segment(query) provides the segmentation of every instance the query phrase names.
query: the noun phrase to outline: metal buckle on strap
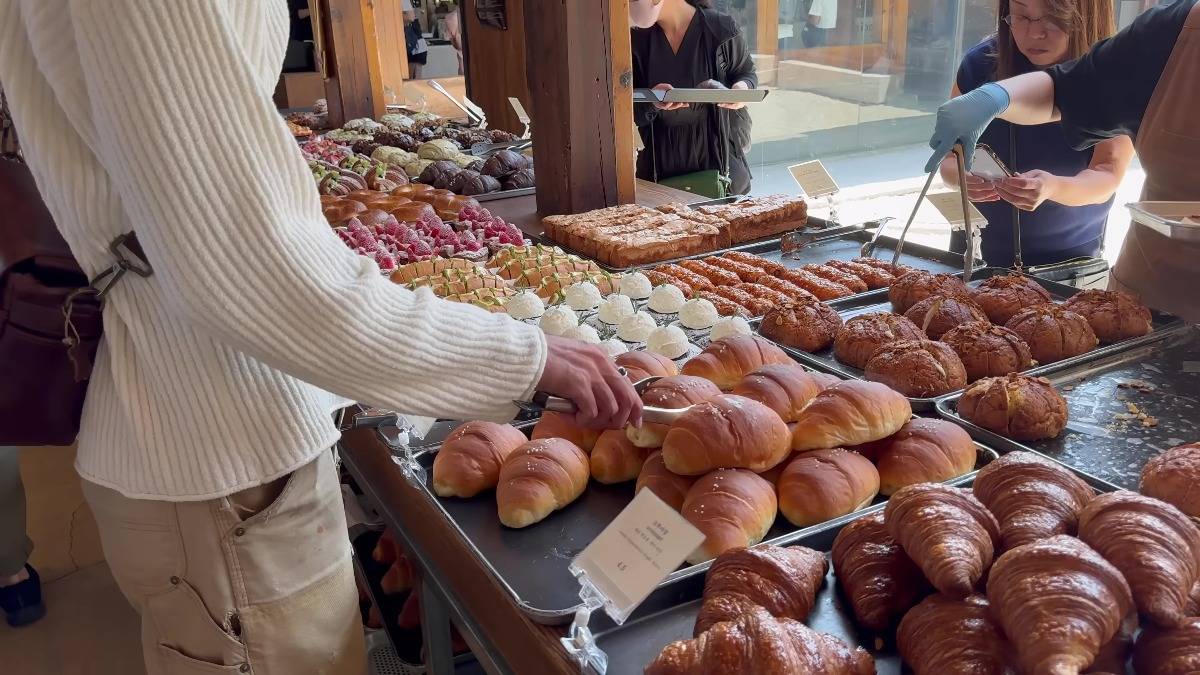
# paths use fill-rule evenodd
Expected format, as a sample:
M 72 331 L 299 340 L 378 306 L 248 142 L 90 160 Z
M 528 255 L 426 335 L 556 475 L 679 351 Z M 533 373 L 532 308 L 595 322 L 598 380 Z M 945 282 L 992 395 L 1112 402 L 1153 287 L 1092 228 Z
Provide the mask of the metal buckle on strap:
M 102 301 L 110 290 L 128 271 L 146 279 L 153 274 L 153 268 L 142 256 L 139 249 L 132 248 L 137 245 L 133 232 L 119 235 L 109 244 L 109 251 L 117 261 L 88 282 L 90 287 L 95 292 L 97 299 Z

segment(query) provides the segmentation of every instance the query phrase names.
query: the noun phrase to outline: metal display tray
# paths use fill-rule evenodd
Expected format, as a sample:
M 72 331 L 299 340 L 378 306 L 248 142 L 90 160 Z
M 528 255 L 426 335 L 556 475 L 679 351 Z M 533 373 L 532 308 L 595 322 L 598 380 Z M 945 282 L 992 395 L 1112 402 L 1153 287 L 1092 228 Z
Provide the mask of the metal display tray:
M 703 576 L 697 575 L 678 583 L 667 585 L 655 591 L 626 624 L 617 627 L 605 616 L 592 615 L 597 646 L 608 655 L 608 673 L 639 673 L 654 660 L 665 646 L 673 641 L 691 639 L 703 592 Z M 832 635 L 851 645 L 861 646 L 874 656 L 876 672 L 882 675 L 898 675 L 909 671 L 903 666 L 895 644 L 894 630 L 884 635 L 876 635 L 857 626 L 847 600 L 837 586 L 831 560 L 828 573 L 805 624 L 815 631 Z M 825 553 L 828 561 L 834 539 L 844 526 L 855 520 L 879 512 L 885 505 L 878 505 L 856 513 L 821 531 L 790 538 L 785 544 L 803 546 Z M 1112 487 L 1086 474 L 1067 467 L 1100 492 L 1112 491 Z M 970 479 L 959 483 L 964 486 L 973 483 L 973 474 Z
M 1082 355 L 1027 370 L 1027 374 L 1038 375 L 1090 362 L 1146 344 L 1154 343 L 1185 328 L 1186 324 L 1175 316 L 1152 310 L 1153 330 L 1147 335 L 1096 348 Z M 853 296 L 830 301 L 830 305 L 837 310 L 843 321 L 862 314 L 892 311 L 887 289 L 881 289 Z M 842 363 L 835 358 L 832 346 L 822 351 L 812 353 L 783 345 L 779 345 L 791 356 L 807 366 L 848 379 L 865 379 L 864 371 Z M 1056 301 L 1061 302 L 1078 293 L 1081 289 L 1033 276 L 1034 280 L 1049 292 Z M 976 270 L 970 285 L 977 286 L 982 280 L 995 276 L 1009 274 L 1011 269 L 990 267 Z M 915 411 L 931 411 L 940 397 L 923 398 L 909 398 L 910 403 Z M 949 396 L 963 392 L 959 390 L 942 395 Z
M 431 488 L 432 465 L 438 446 L 430 446 L 417 453 L 415 458 L 426 470 L 426 481 L 422 486 L 429 499 L 438 506 L 450 524 L 491 571 L 519 608 L 535 622 L 550 625 L 569 623 L 580 604 L 578 582 L 568 569 L 570 562 L 633 500 L 634 482 L 607 485 L 592 481 L 577 500 L 538 523 L 524 529 L 510 529 L 500 524 L 493 490 L 469 499 L 438 497 Z M 764 539 L 768 543 L 782 544 L 837 526 L 848 516 L 805 528 L 795 528 L 780 514 Z M 956 484 L 971 480 L 978 469 L 999 456 L 995 450 L 977 443 L 978 457 L 975 470 L 947 483 Z M 710 563 L 682 567 L 673 573 L 662 583 L 667 584 L 704 572 Z M 529 434 L 534 424 L 526 423 L 517 426 Z M 886 500 L 880 495 L 875 504 Z
M 979 427 L 958 415 L 957 404 L 961 394 L 949 395 L 938 400 L 935 408 L 939 415 L 964 427 L 976 438 L 1004 452 L 1019 450 L 1032 450 L 1094 475 L 1112 487 L 1138 490 L 1141 469 L 1149 459 L 1171 447 L 1200 440 L 1200 330 L 1193 326 L 1161 342 L 1132 349 L 1076 367 L 1042 374 L 1054 384 L 1068 404 L 1067 429 L 1055 439 L 1032 442 L 1015 441 Z M 1157 419 L 1153 426 L 1145 426 L 1140 420 L 1118 417 L 1132 415 L 1130 406 Z
M 532 195 L 537 191 L 535 187 L 508 190 L 503 190 L 477 195 L 471 195 L 472 198 L 481 203 L 497 200 Z

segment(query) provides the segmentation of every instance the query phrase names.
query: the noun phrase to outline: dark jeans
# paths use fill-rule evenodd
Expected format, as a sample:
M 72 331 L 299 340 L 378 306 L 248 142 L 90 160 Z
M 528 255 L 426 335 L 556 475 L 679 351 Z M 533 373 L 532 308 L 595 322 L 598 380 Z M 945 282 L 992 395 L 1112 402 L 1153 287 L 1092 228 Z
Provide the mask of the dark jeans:
M 806 24 L 803 36 L 805 47 L 812 48 L 825 46 L 827 44 L 828 34 L 831 29 L 825 29 L 819 28 L 810 24 Z
M 1104 237 L 1095 240 L 1073 247 L 1048 251 L 1031 251 L 1022 246 L 1022 263 L 1027 266 L 1036 266 L 1056 263 L 1079 257 L 1100 257 Z M 989 266 L 1002 267 L 1011 267 L 1015 261 L 1011 245 L 1004 247 L 988 245 L 992 243 L 985 239 L 982 248 L 983 257 Z M 951 232 L 950 251 L 957 253 L 964 253 L 966 248 L 966 233 L 960 230 Z

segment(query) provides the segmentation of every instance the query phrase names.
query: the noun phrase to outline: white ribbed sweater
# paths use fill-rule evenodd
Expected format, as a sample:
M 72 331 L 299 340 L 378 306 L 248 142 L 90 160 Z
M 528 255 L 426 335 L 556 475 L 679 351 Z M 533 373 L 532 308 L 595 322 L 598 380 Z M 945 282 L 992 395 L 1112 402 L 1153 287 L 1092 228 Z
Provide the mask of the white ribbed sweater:
M 503 420 L 513 416 L 512 399 L 527 396 L 541 376 L 546 348 L 540 330 L 472 307 L 438 300 L 428 290 L 412 293 L 383 278 L 374 263 L 351 252 L 334 235 L 323 218 L 311 173 L 271 101 L 289 33 L 285 0 L 0 0 L 0 75 L 28 162 L 59 228 L 85 271 L 93 274 L 108 266 L 107 243 L 120 233 L 135 230 L 156 272 L 149 280 L 128 275 L 111 293 L 105 313 L 105 335 L 86 403 L 76 465 L 82 477 L 136 498 L 195 500 L 223 495 L 276 478 L 304 464 L 339 437 L 329 415 L 345 398 L 419 415 Z

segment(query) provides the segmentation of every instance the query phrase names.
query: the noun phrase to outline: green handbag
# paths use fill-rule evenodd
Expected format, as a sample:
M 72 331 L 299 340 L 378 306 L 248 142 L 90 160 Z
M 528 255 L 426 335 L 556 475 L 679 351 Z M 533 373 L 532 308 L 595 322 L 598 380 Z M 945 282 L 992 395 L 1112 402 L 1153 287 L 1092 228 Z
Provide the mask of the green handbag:
M 714 199 L 726 198 L 731 180 L 719 170 L 706 170 L 676 176 L 668 178 L 661 178 L 656 182 L 659 184 Z

